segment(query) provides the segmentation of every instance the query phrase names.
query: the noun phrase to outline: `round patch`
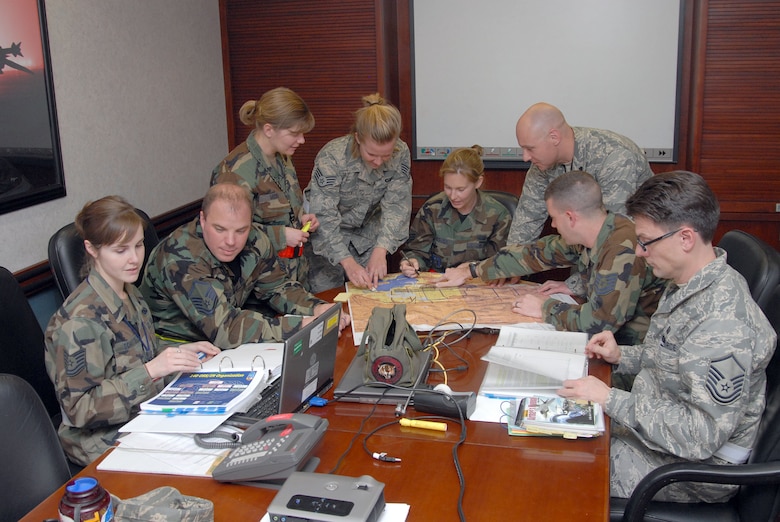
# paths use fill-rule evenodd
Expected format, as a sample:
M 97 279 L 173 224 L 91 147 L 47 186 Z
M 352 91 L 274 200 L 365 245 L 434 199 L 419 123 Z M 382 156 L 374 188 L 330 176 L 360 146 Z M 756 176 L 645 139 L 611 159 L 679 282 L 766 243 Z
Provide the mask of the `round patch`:
M 371 372 L 374 378 L 379 382 L 395 384 L 400 380 L 403 375 L 403 364 L 396 358 L 391 356 L 383 355 L 374 360 L 371 367 Z

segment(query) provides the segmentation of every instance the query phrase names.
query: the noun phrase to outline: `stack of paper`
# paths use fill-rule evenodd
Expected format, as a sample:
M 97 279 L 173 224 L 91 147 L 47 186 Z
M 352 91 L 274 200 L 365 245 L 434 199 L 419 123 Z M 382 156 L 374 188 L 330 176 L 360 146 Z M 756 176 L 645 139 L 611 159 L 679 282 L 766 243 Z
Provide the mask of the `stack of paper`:
M 605 429 L 603 412 L 598 404 L 589 401 L 569 399 L 559 397 L 535 395 L 521 399 L 518 403 L 518 408 L 513 421 L 509 423 L 508 431 L 510 435 L 548 435 L 561 436 L 565 438 L 592 437 L 601 435 Z
M 573 332 L 533 330 L 514 326 L 502 326 L 496 343 L 482 359 L 489 363 L 480 391 L 483 396 L 497 398 L 506 398 L 527 396 L 540 391 L 551 393 L 560 388 L 564 380 L 580 378 L 587 375 L 587 358 L 584 352 L 588 337 L 585 333 Z

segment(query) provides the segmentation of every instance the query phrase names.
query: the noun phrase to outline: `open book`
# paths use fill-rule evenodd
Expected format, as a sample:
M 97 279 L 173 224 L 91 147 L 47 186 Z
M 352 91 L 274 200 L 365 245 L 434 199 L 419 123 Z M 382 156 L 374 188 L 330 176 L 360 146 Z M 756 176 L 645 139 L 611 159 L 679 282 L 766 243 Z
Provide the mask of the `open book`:
M 516 326 L 502 326 L 496 344 L 481 358 L 489 363 L 479 393 L 489 397 L 515 397 L 531 395 L 535 392 L 553 393 L 561 387 L 563 380 L 579 378 L 587 375 L 587 358 L 584 351 L 588 338 L 586 333 L 529 329 Z
M 188 414 L 222 414 L 246 411 L 266 384 L 279 375 L 284 343 L 255 343 L 243 345 L 233 350 L 222 352 L 202 365 L 202 370 L 180 373 L 156 396 L 144 402 L 140 406 L 143 413 Z

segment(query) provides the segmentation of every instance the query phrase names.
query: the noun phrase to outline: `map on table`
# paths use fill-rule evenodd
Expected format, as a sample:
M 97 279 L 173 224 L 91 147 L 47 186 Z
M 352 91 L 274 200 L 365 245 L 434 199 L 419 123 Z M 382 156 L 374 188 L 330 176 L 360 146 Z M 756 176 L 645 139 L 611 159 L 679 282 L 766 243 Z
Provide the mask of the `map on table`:
M 442 274 L 421 272 L 418 279 L 406 277 L 401 274 L 390 274 L 377 285 L 376 291 L 352 287 L 347 283 L 349 307 L 355 344 L 358 345 L 367 326 L 373 307 L 380 306 L 389 308 L 398 303 L 406 304 L 408 322 L 418 331 L 424 331 L 469 328 L 476 321 L 475 328 L 498 328 L 502 325 L 539 322 L 538 320 L 511 312 L 512 303 L 520 296 L 533 291 L 536 285 L 532 283 L 523 283 L 498 287 L 490 286 L 479 280 L 455 288 L 436 288 L 433 284 Z M 446 317 L 446 324 L 440 324 Z

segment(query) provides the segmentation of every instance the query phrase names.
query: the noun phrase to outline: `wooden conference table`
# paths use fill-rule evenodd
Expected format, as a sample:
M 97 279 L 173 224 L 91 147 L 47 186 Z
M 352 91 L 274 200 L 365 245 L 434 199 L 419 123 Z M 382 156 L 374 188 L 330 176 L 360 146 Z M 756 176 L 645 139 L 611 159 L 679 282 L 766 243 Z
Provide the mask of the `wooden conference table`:
M 609 497 L 609 433 L 593 439 L 567 440 L 549 437 L 510 437 L 501 424 L 466 421 L 467 436 L 458 453 L 466 484 L 462 505 L 466 520 L 607 520 Z M 368 439 L 367 446 L 373 452 L 383 452 L 403 460 L 399 463 L 380 462 L 370 457 L 363 448 L 364 435 L 377 427 L 396 419 L 393 405 L 379 405 L 361 429 L 361 423 L 374 407 L 370 404 L 334 402 L 320 408 L 310 408 L 308 412 L 329 419 L 329 427 L 316 454 L 321 460 L 316 472 L 352 476 L 368 475 L 385 484 L 385 501 L 410 504 L 408 522 L 440 520 L 456 522 L 459 484 L 453 460 L 453 449 L 460 436 L 459 423 L 449 422 L 447 433 L 390 425 Z M 99 460 L 83 470 L 79 476 L 95 476 L 108 491 L 121 498 L 134 497 L 161 486 L 173 486 L 184 494 L 210 499 L 215 505 L 215 521 L 248 521 L 261 519 L 277 491 L 267 488 L 220 483 L 208 478 L 101 471 L 95 469 Z M 469 370 L 449 373 L 448 383 L 455 391 L 478 390 L 488 364 L 479 359 L 493 345 L 496 335 L 473 333 L 470 337 L 454 346 L 454 351 L 468 361 Z M 21 520 L 35 522 L 57 517 L 58 503 L 64 492 L 64 485 Z M 341 378 L 355 353 L 351 329 L 346 329 L 340 338 L 336 366 L 336 383 Z M 608 382 L 609 366 L 599 361 L 591 361 L 590 373 Z M 440 359 L 447 369 L 463 365 L 453 354 L 444 350 Z M 442 374 L 432 374 L 428 383 L 442 382 Z M 338 468 L 333 470 L 351 442 L 352 446 Z M 408 408 L 407 417 L 427 415 Z M 332 391 L 324 395 L 332 399 Z

